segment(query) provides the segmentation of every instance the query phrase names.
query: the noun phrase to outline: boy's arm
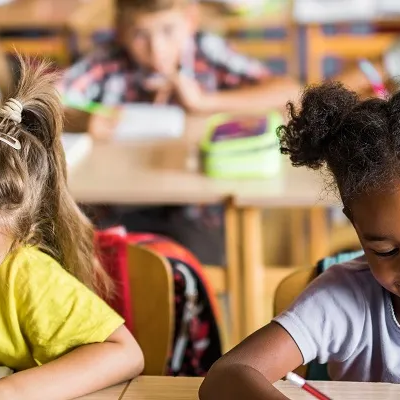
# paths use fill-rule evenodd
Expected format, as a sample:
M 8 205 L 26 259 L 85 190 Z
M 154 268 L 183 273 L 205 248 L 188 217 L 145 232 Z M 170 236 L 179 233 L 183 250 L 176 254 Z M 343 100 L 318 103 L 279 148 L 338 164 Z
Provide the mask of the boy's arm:
M 190 111 L 210 113 L 217 112 L 266 111 L 273 108 L 278 109 L 284 107 L 288 100 L 296 100 L 301 89 L 300 84 L 290 77 L 275 77 L 263 63 L 256 59 L 244 55 L 234 50 L 225 39 L 213 34 L 203 33 L 198 37 L 198 46 L 202 55 L 215 70 L 218 90 L 213 93 L 206 93 L 200 90 L 196 81 L 192 78 L 180 76 L 174 86 L 183 106 Z
M 0 398 L 10 400 L 64 400 L 73 399 L 131 379 L 137 376 L 142 372 L 144 364 L 143 355 L 137 343 L 124 326 L 118 329 L 103 343 L 85 345 L 47 364 L 15 374 L 0 380 Z
M 218 91 L 214 93 L 208 94 L 207 99 L 205 102 L 206 112 L 216 112 L 225 111 L 229 112 L 252 111 L 260 112 L 271 109 L 282 109 L 289 100 L 296 100 L 299 95 L 301 88 L 300 84 L 289 77 L 272 77 L 251 86 L 246 85 L 240 88 L 224 91 Z
M 227 90 L 222 90 L 212 93 L 207 93 L 202 90 L 197 82 L 193 79 L 181 74 L 174 79 L 173 84 L 179 100 L 182 106 L 189 112 L 207 113 L 228 112 L 264 112 L 270 109 L 282 109 L 286 104 L 288 100 L 296 100 L 300 92 L 300 85 L 289 77 L 271 77 L 261 81 L 257 84 L 247 85 L 233 89 Z

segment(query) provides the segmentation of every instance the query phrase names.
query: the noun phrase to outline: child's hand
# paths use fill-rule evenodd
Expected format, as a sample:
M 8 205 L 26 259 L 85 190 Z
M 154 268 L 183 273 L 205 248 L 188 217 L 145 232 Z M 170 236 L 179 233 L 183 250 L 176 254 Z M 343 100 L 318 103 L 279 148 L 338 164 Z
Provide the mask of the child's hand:
M 149 79 L 146 83 L 146 89 L 155 92 L 155 97 L 154 102 L 157 104 L 167 104 L 172 97 L 176 99 L 179 105 L 181 105 L 187 112 L 207 112 L 209 109 L 209 105 L 211 98 L 211 96 L 204 92 L 196 80 L 181 73 L 179 73 L 173 76 L 155 79 Z
M 94 114 L 90 116 L 88 127 L 88 131 L 93 138 L 97 140 L 106 141 L 111 140 L 114 136 L 119 119 L 119 114 L 120 113 L 116 112 L 108 116 L 103 115 L 99 114 Z
M 172 88 L 175 95 L 180 105 L 186 110 L 190 112 L 207 112 L 209 109 L 211 98 L 209 94 L 205 93 L 199 84 L 195 79 L 188 76 L 182 73 L 179 73 L 171 79 Z

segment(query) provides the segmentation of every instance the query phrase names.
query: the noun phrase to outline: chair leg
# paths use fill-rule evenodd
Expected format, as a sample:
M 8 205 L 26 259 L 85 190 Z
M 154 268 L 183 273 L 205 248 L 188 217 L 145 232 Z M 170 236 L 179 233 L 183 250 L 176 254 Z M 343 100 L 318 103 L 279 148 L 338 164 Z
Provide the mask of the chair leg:
M 307 214 L 307 210 L 300 208 L 297 208 L 289 210 L 290 216 L 290 232 L 291 260 L 290 265 L 294 266 L 303 265 L 307 265 L 308 261 L 307 256 L 308 240 L 305 233 L 305 228 L 304 230 Z
M 244 288 L 243 299 L 244 309 L 243 314 L 244 320 L 243 335 L 247 336 L 253 333 L 257 329 L 261 327 L 264 321 L 265 307 L 263 299 L 264 277 L 262 235 L 262 209 L 254 208 L 243 208 L 242 215 L 243 225 L 242 229 L 243 235 L 241 239 L 243 243 L 243 276 Z
M 325 207 L 314 207 L 309 210 L 310 220 L 310 259 L 311 265 L 316 265 L 317 262 L 323 258 L 329 256 L 329 224 L 327 210 Z
M 241 296 L 240 291 L 240 272 L 239 249 L 239 226 L 238 211 L 233 202 L 229 201 L 226 205 L 225 212 L 225 229 L 227 272 L 227 283 L 230 305 L 231 335 L 231 342 L 230 344 L 232 347 L 239 343 L 241 339 L 240 330 L 240 323 L 242 319 L 241 307 L 240 300 Z

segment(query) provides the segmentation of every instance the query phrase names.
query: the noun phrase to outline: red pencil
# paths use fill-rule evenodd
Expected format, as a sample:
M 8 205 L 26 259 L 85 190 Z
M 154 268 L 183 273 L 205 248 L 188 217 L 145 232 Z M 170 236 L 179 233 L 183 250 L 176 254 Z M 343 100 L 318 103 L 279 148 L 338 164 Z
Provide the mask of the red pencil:
M 312 386 L 306 382 L 306 380 L 294 373 L 291 372 L 287 374 L 286 379 L 290 382 L 306 391 L 312 395 L 317 399 L 322 400 L 332 400 L 332 399 L 328 397 Z

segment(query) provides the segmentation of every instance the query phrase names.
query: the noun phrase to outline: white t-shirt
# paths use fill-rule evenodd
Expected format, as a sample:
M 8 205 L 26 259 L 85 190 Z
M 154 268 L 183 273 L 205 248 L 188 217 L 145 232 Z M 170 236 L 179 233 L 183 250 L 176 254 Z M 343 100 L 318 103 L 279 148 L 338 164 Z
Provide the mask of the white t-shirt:
M 400 326 L 395 317 L 390 294 L 380 286 L 371 273 L 365 257 L 361 257 L 350 262 L 332 267 L 313 282 L 286 312 L 275 319 L 293 338 L 303 355 L 304 365 L 315 359 L 322 364 L 328 363 L 329 376 L 334 380 L 382 382 L 400 383 Z

